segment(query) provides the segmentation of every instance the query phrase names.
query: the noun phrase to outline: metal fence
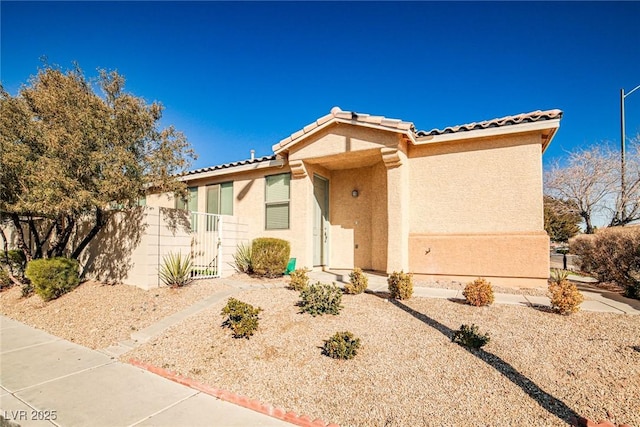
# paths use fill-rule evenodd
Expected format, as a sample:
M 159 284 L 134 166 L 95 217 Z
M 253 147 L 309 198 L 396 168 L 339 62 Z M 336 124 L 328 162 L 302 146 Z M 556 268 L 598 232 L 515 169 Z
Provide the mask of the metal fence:
M 192 277 L 196 279 L 220 277 L 221 273 L 222 247 L 222 218 L 220 215 L 197 212 L 191 212 L 190 217 L 192 238 L 191 243 Z

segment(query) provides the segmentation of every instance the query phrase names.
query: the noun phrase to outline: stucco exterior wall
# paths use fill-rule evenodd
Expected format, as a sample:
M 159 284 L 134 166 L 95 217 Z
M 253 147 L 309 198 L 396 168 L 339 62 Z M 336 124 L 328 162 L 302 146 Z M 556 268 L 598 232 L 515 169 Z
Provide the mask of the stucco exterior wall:
M 549 272 L 548 237 L 543 228 L 541 144 L 539 135 L 530 134 L 471 141 L 461 141 L 432 146 L 411 147 L 409 155 L 411 182 L 410 196 L 411 200 L 409 249 L 409 262 L 411 271 L 432 277 L 460 277 L 471 279 L 479 276 L 495 277 L 494 282 L 507 286 L 545 286 Z
M 365 269 L 372 269 L 371 257 L 372 251 L 371 243 L 372 225 L 372 203 L 374 190 L 372 188 L 372 167 L 367 168 L 338 170 L 332 172 L 330 184 L 330 198 L 332 210 L 330 217 L 332 231 L 331 238 L 332 254 L 330 264 L 332 268 L 352 268 L 356 266 Z M 352 197 L 353 190 L 358 190 L 358 197 Z
M 410 233 L 474 233 L 540 231 L 543 227 L 541 142 L 539 135 L 529 135 L 455 142 L 444 144 L 411 147 L 409 152 L 410 180 L 412 184 L 410 190 L 411 208 L 410 217 Z

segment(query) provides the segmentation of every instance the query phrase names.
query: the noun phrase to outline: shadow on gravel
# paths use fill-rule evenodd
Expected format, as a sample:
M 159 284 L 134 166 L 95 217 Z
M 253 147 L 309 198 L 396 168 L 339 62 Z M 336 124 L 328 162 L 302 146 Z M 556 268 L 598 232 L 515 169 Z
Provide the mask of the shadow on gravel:
M 495 369 L 520 388 L 543 408 L 547 411 L 561 420 L 572 425 L 583 425 L 583 419 L 572 409 L 563 402 L 543 390 L 528 378 L 519 372 L 512 366 L 498 356 L 483 349 L 472 349 L 460 346 L 471 354 L 480 359 Z M 390 299 L 389 301 L 396 306 L 429 326 L 435 329 L 450 339 L 452 338 L 454 331 L 441 323 L 409 307 L 398 300 Z

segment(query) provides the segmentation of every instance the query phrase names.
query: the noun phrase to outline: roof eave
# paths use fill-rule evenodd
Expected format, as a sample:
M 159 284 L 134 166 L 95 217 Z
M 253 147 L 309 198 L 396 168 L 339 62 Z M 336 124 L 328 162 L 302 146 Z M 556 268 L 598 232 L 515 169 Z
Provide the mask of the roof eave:
M 212 170 L 209 171 L 184 175 L 177 178 L 178 181 L 187 182 L 202 179 L 209 178 L 250 171 L 276 167 L 282 167 L 286 164 L 283 158 L 277 158 L 276 159 L 267 161 L 257 162 L 242 165 L 234 166 Z
M 415 144 L 420 145 L 433 144 L 459 140 L 475 139 L 482 138 L 515 134 L 520 133 L 539 132 L 547 130 L 550 132 L 543 137 L 542 145 L 544 151 L 551 141 L 556 132 L 559 127 L 560 119 L 551 119 L 548 120 L 494 127 L 490 128 L 456 132 L 438 135 L 418 136 L 415 139 Z

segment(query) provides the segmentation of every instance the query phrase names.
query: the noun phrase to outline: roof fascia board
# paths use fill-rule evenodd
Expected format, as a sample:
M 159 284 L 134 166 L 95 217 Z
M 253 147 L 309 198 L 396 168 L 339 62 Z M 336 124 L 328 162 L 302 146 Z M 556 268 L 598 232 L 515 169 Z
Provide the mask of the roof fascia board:
M 541 130 L 552 129 L 554 133 L 559 127 L 560 119 L 547 120 L 535 122 L 512 125 L 502 126 L 492 128 L 467 131 L 462 131 L 439 135 L 432 135 L 415 138 L 415 145 L 431 144 L 459 140 L 482 138 L 528 132 L 541 131 Z
M 196 180 L 227 175 L 230 174 L 277 167 L 281 167 L 285 165 L 285 162 L 282 158 L 269 161 L 229 167 L 205 172 L 181 176 L 176 179 L 179 181 L 186 182 Z

